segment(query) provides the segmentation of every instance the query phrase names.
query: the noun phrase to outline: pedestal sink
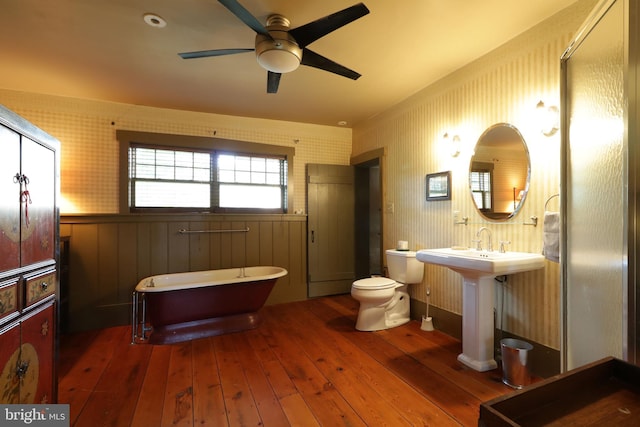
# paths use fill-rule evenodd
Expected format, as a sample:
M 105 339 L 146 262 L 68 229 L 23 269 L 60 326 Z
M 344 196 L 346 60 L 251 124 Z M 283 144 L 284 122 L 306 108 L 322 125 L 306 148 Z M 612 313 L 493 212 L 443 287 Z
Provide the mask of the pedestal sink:
M 494 278 L 498 276 L 534 270 L 544 267 L 544 256 L 536 254 L 521 252 L 508 252 L 504 253 L 470 250 L 460 250 L 449 248 L 419 250 L 415 256 L 420 262 L 444 266 L 462 275 L 463 279 L 463 317 L 462 340 L 463 351 L 458 357 L 459 361 L 475 370 L 482 372 L 497 368 L 497 364 L 494 358 L 494 320 L 493 316 L 494 300 Z

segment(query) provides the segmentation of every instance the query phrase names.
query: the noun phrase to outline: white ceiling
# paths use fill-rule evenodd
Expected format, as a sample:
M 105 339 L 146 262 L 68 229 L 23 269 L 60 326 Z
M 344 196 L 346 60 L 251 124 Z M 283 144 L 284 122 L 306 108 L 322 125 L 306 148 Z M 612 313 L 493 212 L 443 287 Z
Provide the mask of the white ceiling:
M 184 60 L 178 56 L 178 52 L 228 48 L 253 48 L 255 33 L 215 0 L 4 0 L 0 14 L 0 88 L 64 96 L 187 110 L 331 125 L 345 120 L 349 126 L 379 113 L 493 49 L 576 1 L 570 0 L 363 0 L 371 13 L 327 35 L 308 47 L 314 51 L 363 75 L 355 81 L 325 71 L 303 66 L 282 77 L 278 94 L 266 94 L 266 71 L 258 65 L 253 52 L 220 57 Z M 359 0 L 238 0 L 262 23 L 272 12 L 286 16 L 294 28 L 356 4 Z M 150 11 L 167 20 L 167 27 L 160 29 L 145 24 L 142 16 Z

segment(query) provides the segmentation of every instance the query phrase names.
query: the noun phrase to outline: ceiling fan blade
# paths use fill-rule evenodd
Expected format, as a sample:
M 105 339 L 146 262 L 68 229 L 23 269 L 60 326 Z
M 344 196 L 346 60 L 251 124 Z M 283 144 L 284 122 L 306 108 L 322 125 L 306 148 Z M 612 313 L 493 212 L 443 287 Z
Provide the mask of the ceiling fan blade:
M 179 53 L 178 55 L 185 59 L 190 59 L 207 57 L 211 57 L 228 55 L 249 52 L 256 50 L 252 48 L 246 48 L 244 49 L 223 49 L 209 50 Z
M 343 10 L 324 17 L 304 25 L 290 30 L 289 32 L 294 38 L 300 47 L 303 48 L 322 37 L 339 28 L 369 13 L 369 9 L 362 3 L 360 3 Z
M 269 33 L 262 23 L 259 21 L 247 10 L 239 3 L 235 0 L 217 0 L 230 11 L 238 18 L 257 33 L 261 34 L 271 39 L 271 37 Z
M 281 73 L 277 73 L 269 71 L 268 73 L 267 84 L 267 93 L 277 93 L 281 76 Z
M 310 50 L 305 48 L 302 57 L 301 64 L 323 70 L 346 77 L 351 79 L 356 80 L 362 75 L 337 63 Z

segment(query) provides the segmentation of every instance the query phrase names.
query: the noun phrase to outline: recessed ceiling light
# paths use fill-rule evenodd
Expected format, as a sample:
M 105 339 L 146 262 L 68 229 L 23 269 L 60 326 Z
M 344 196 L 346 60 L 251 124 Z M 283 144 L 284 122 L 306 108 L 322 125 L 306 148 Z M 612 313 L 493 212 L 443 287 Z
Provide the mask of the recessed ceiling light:
M 152 13 L 148 13 L 143 15 L 143 18 L 145 22 L 149 25 L 153 27 L 159 28 L 163 28 L 166 27 L 167 23 L 163 18 L 158 15 Z
M 340 126 L 345 126 L 347 125 L 347 121 L 346 121 L 342 120 L 344 121 L 339 121 L 338 124 Z

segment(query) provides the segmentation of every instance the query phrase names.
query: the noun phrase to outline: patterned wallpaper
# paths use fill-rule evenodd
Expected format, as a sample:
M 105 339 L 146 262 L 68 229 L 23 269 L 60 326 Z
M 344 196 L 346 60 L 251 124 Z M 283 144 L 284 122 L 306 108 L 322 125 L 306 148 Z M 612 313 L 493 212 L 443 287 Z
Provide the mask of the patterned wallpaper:
M 118 212 L 118 142 L 116 138 L 116 129 L 197 136 L 216 136 L 222 138 L 294 147 L 296 151 L 294 162 L 294 207 L 296 211 L 306 209 L 305 187 L 305 164 L 312 163 L 349 164 L 351 151 L 351 129 L 287 122 L 154 108 L 134 105 L 76 99 L 13 91 L 0 89 L 0 103 L 19 114 L 61 141 L 61 213 L 66 214 L 105 214 Z
M 446 247 L 457 245 L 470 247 L 479 227 L 486 226 L 492 231 L 494 242 L 510 240 L 509 250 L 541 253 L 542 247 L 542 223 L 545 201 L 559 192 L 560 176 L 560 134 L 546 136 L 542 134 L 536 108 L 540 99 L 547 105 L 559 106 L 560 92 L 560 58 L 572 37 L 593 7 L 595 0 L 581 1 L 415 95 L 371 121 L 359 124 L 354 128 L 353 153 L 357 155 L 385 146 L 388 150 L 384 165 L 384 205 L 394 203 L 394 211 L 384 213 L 383 243 L 386 248 L 394 247 L 396 240 L 408 240 L 411 249 Z M 531 159 L 530 191 L 519 214 L 506 222 L 490 222 L 483 219 L 475 210 L 468 188 L 469 165 L 475 144 L 485 129 L 496 123 L 510 123 L 519 129 L 527 144 Z M 546 269 L 509 276 L 506 286 L 496 285 L 495 305 L 498 327 L 556 349 L 560 349 L 560 284 L 558 264 L 546 261 Z M 425 302 L 427 286 L 431 291 L 430 304 L 458 314 L 462 313 L 462 277 L 446 268 L 426 265 L 424 282 L 410 289 L 413 298 Z M 425 174 L 442 171 L 452 171 L 452 199 L 448 201 L 425 201 Z M 444 133 L 461 138 L 461 153 L 453 158 L 442 141 Z M 455 215 L 469 218 L 469 225 L 454 224 Z M 559 210 L 557 197 L 549 205 L 550 210 Z M 538 226 L 527 225 L 535 215 L 539 220 Z

